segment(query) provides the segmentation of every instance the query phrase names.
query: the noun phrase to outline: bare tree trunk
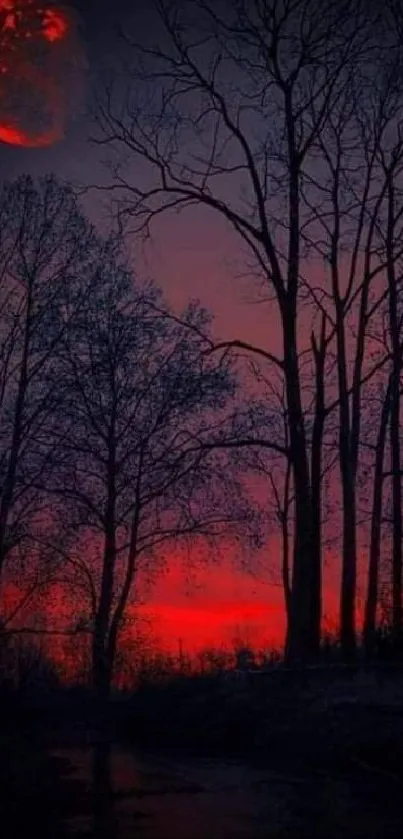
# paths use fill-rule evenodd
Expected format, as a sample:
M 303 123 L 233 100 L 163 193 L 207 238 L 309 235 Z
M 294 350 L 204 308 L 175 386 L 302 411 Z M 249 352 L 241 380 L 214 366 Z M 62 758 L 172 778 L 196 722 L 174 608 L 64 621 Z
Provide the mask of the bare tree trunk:
M 351 420 L 348 388 L 347 369 L 347 357 L 344 318 L 344 307 L 339 292 L 338 261 L 337 249 L 338 241 L 336 237 L 333 244 L 334 250 L 332 257 L 333 287 L 336 309 L 337 358 L 338 370 L 339 412 L 339 459 L 342 489 L 343 517 L 342 568 L 340 598 L 340 640 L 344 656 L 348 659 L 354 655 L 356 641 L 355 636 L 356 561 L 356 529 L 355 466 L 352 461 L 351 436 Z
M 393 605 L 393 631 L 396 636 L 400 635 L 402 628 L 402 505 L 400 454 L 400 366 L 400 361 L 398 365 L 394 365 L 391 403 L 390 436 L 391 457 L 392 465 L 393 533 L 392 593 Z
M 282 579 L 287 623 L 287 627 L 290 621 L 291 601 L 291 587 L 290 564 L 290 557 L 289 534 L 288 528 L 289 520 L 289 489 L 291 472 L 290 465 L 288 461 L 286 471 L 284 493 L 284 501 L 283 508 L 279 513 L 282 537 Z
M 396 636 L 400 635 L 402 628 L 402 539 L 403 535 L 402 522 L 401 456 L 400 451 L 400 377 L 402 365 L 401 356 L 400 333 L 398 311 L 398 301 L 394 251 L 395 247 L 395 202 L 393 174 L 393 169 L 387 174 L 388 194 L 388 219 L 386 236 L 389 315 L 389 321 L 392 349 L 391 400 L 390 415 L 390 441 L 392 478 L 393 532 L 392 594 L 393 612 L 393 631 Z
M 339 293 L 338 264 L 334 266 L 333 290 L 336 306 L 336 323 L 340 409 L 339 416 L 339 457 L 342 489 L 343 511 L 342 571 L 340 599 L 340 640 L 345 659 L 350 660 L 355 656 L 356 646 L 356 596 L 357 574 L 357 515 L 356 482 L 359 452 L 361 420 L 362 375 L 366 335 L 367 315 L 371 276 L 370 267 L 370 248 L 367 244 L 365 257 L 364 278 L 361 290 L 356 346 L 351 393 L 351 411 L 348 387 L 344 300 Z M 368 241 L 371 242 L 374 219 L 372 219 Z
M 30 350 L 31 332 L 32 288 L 31 282 L 28 288 L 24 329 L 24 338 L 20 368 L 17 394 L 14 413 L 12 433 L 8 464 L 0 499 L 0 577 L 7 553 L 7 528 L 10 511 L 13 501 L 16 477 L 22 437 L 22 423 L 28 383 L 28 363 Z
M 289 423 L 290 446 L 295 502 L 294 550 L 290 616 L 286 641 L 286 659 L 291 662 L 305 662 L 313 657 L 320 641 L 320 627 L 315 626 L 315 595 L 316 589 L 312 498 L 304 414 L 302 400 L 297 335 L 297 304 L 300 269 L 300 174 L 301 160 L 298 151 L 292 86 L 284 89 L 284 112 L 287 143 L 289 175 L 288 192 L 288 225 L 289 229 L 288 246 L 287 289 L 278 300 L 281 308 L 283 328 L 284 369 Z
M 290 490 L 292 471 L 290 458 L 286 458 L 286 464 L 283 487 L 282 498 L 270 470 L 269 477 L 276 503 L 276 516 L 280 527 L 282 543 L 281 564 L 281 572 L 285 611 L 286 611 L 287 627 L 290 619 L 291 601 L 291 579 L 290 556 L 289 517 L 291 503 Z M 284 391 L 281 400 L 284 430 L 284 437 L 285 445 L 289 448 L 288 414 L 284 399 Z
M 350 660 L 355 655 L 356 641 L 356 620 L 355 611 L 356 589 L 356 524 L 355 493 L 350 466 L 344 463 L 343 478 L 343 554 L 340 611 L 340 636 L 341 646 L 346 660 Z
M 284 321 L 284 349 L 287 403 L 289 420 L 290 446 L 290 455 L 293 472 L 293 480 L 295 500 L 295 522 L 293 568 L 289 622 L 287 630 L 285 653 L 286 660 L 290 663 L 303 663 L 310 659 L 314 653 L 317 643 L 313 627 L 312 614 L 314 606 L 313 595 L 314 547 L 313 532 L 312 501 L 303 411 L 302 407 L 295 327 L 295 318 L 291 307 Z
M 319 346 L 312 332 L 311 342 L 315 364 L 315 411 L 312 438 L 311 466 L 312 504 L 313 528 L 313 555 L 314 559 L 313 580 L 312 637 L 316 645 L 315 653 L 319 653 L 321 634 L 322 604 L 322 530 L 321 525 L 322 503 L 322 450 L 325 419 L 325 400 L 324 371 L 326 351 L 326 318 L 323 314 Z
M 99 602 L 95 617 L 92 650 L 92 668 L 93 686 L 100 699 L 107 700 L 110 693 L 112 674 L 108 640 L 113 594 L 114 575 L 116 556 L 115 511 L 116 502 L 115 481 L 115 453 L 113 443 L 110 443 L 108 466 L 108 496 L 105 517 L 105 536 Z
M 93 634 L 92 653 L 92 681 L 94 689 L 98 697 L 102 700 L 107 700 L 110 694 L 112 674 L 110 666 L 110 660 L 107 641 L 108 629 L 108 625 L 105 619 L 107 611 L 99 607 L 96 616 Z
M 373 484 L 373 498 L 371 522 L 370 554 L 369 559 L 367 597 L 366 596 L 363 638 L 366 653 L 369 657 L 373 650 L 373 645 L 376 626 L 376 615 L 378 600 L 378 591 L 381 535 L 383 480 L 383 468 L 384 456 L 391 401 L 391 386 L 392 380 L 390 376 L 382 410 L 380 424 L 376 446 L 375 466 Z
M 143 451 L 140 457 L 136 485 L 136 503 L 135 510 L 131 526 L 130 543 L 127 562 L 126 572 L 119 599 L 110 622 L 107 650 L 110 675 L 110 679 L 113 674 L 119 631 L 128 601 L 131 593 L 132 587 L 136 572 L 136 564 L 141 507 L 140 494 L 143 465 Z

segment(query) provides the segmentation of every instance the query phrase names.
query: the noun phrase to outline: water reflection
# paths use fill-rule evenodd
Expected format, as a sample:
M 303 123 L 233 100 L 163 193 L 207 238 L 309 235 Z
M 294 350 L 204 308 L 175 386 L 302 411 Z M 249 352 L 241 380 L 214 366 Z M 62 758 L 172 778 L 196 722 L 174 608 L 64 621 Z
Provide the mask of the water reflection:
M 343 836 L 364 836 L 369 839 L 382 835 L 381 827 L 385 822 L 385 814 L 374 809 L 368 814 L 368 801 L 377 802 L 376 790 L 369 790 L 368 780 L 363 785 L 342 776 L 305 777 L 302 769 L 300 777 L 281 777 L 266 769 L 259 770 L 242 764 L 219 761 L 164 758 L 132 752 L 116 745 L 101 741 L 89 748 L 68 748 L 56 751 L 58 756 L 68 758 L 73 769 L 68 775 L 83 789 L 67 826 L 74 839 L 163 839 L 263 839 L 279 839 L 308 836 L 312 839 L 339 839 Z
M 111 769 L 111 745 L 108 741 L 103 742 L 101 741 L 94 746 L 92 757 L 92 798 L 93 820 L 93 836 L 102 839 L 109 839 L 118 835 L 118 828 L 113 797 L 113 789 Z
M 58 750 L 58 756 L 68 757 L 74 768 L 70 776 L 81 783 L 88 792 L 81 800 L 85 802 L 69 820 L 69 827 L 74 837 L 82 839 L 161 839 L 222 839 L 227 836 L 236 839 L 265 838 L 269 836 L 267 828 L 268 820 L 277 819 L 285 805 L 284 795 L 279 794 L 278 785 L 269 785 L 263 773 L 238 765 L 205 760 L 185 761 L 136 754 L 101 740 L 90 748 L 68 749 Z

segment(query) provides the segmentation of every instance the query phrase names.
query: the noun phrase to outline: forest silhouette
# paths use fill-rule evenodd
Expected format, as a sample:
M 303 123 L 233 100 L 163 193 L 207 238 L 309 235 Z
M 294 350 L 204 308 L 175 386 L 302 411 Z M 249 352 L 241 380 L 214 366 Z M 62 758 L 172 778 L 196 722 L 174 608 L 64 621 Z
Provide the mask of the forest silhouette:
M 121 26 L 119 55 L 105 56 L 92 109 L 92 143 L 107 155 L 104 183 L 66 184 L 57 174 L 35 179 L 29 173 L 0 185 L 0 669 L 5 720 L 25 716 L 34 747 L 21 743 L 11 790 L 30 786 L 18 768 L 32 760 L 63 811 L 61 831 L 79 796 L 73 779 L 68 795 L 62 760 L 59 780 L 51 778 L 49 750 L 74 742 L 77 719 L 80 749 L 91 731 L 93 806 L 80 799 L 95 836 L 121 836 L 115 807 L 113 743 L 124 741 L 135 747 L 263 762 L 273 772 L 319 784 L 325 775 L 354 789 L 341 822 L 331 826 L 325 806 L 309 835 L 358 836 L 361 816 L 366 836 L 397 830 L 397 790 L 401 781 L 401 704 L 403 697 L 401 414 L 403 347 L 402 269 L 403 75 L 403 19 L 400 3 L 329 0 L 325 9 L 315 0 L 192 1 L 186 4 L 154 0 L 155 25 L 136 42 L 136 11 Z M 232 655 L 217 648 L 197 657 L 165 656 L 147 648 L 136 623 L 140 579 L 152 585 L 179 550 L 188 554 L 189 568 L 221 562 L 233 547 L 247 570 L 275 580 L 283 592 L 286 631 L 282 650 L 253 650 L 239 638 Z M 240 339 L 217 336 L 213 314 L 193 299 L 179 312 L 156 283 L 142 277 L 130 256 L 132 243 L 153 236 L 154 224 L 173 213 L 187 214 L 200 207 L 227 225 L 253 288 L 280 326 L 280 350 Z M 338 619 L 330 636 L 324 614 L 324 563 L 329 545 L 338 561 Z M 82 198 L 109 200 L 110 228 L 105 236 L 84 212 Z M 51 642 L 63 637 L 79 664 L 72 680 L 51 657 Z M 60 627 L 47 609 L 57 589 L 72 605 L 68 626 Z M 388 815 L 376 809 L 364 818 L 360 807 L 373 782 L 388 802 Z M 307 793 L 308 809 L 295 835 L 302 835 L 316 797 Z M 277 557 L 266 549 L 273 532 L 282 547 Z M 43 729 L 50 745 L 37 745 Z M 270 836 L 284 836 L 279 822 Z

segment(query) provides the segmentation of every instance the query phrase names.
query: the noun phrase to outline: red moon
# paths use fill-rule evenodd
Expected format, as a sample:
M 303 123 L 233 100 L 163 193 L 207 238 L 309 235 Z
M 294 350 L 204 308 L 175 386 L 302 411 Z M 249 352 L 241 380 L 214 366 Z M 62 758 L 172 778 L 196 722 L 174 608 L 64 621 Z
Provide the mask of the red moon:
M 38 0 L 0 0 L 0 142 L 34 148 L 49 146 L 63 139 L 67 125 L 73 109 L 82 98 L 84 58 L 73 16 L 65 7 Z

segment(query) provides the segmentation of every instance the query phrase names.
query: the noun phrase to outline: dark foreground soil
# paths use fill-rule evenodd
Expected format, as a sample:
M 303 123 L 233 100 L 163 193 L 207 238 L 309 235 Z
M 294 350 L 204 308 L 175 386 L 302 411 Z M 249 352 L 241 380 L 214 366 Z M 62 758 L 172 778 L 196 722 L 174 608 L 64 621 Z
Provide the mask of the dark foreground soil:
M 374 839 L 383 836 L 399 839 L 403 834 L 403 676 L 398 671 L 377 673 L 281 675 L 275 678 L 252 676 L 232 680 L 179 681 L 171 685 L 144 689 L 99 713 L 96 708 L 75 699 L 50 697 L 33 708 L 9 700 L 0 707 L 0 780 L 1 836 L 5 839 L 87 837 L 169 839 L 169 820 L 176 818 L 175 838 L 193 839 L 270 837 L 296 839 Z M 225 833 L 225 826 L 214 832 L 224 809 L 240 807 L 243 794 L 249 815 L 237 833 Z M 138 756 L 123 790 L 121 767 L 128 766 L 127 749 Z M 204 834 L 195 813 L 198 806 L 201 814 L 210 808 L 210 825 Z M 151 767 L 149 753 L 164 755 L 164 774 Z M 231 762 L 241 761 L 246 768 L 235 782 Z M 153 777 L 157 778 L 151 791 L 144 786 L 144 779 Z M 110 753 L 103 746 L 113 741 L 114 757 L 109 767 Z M 92 755 L 88 770 L 81 771 L 90 750 Z M 94 812 L 102 813 L 95 829 Z M 99 773 L 95 780 L 87 774 L 94 771 Z M 101 743 L 101 763 L 96 756 Z M 119 815 L 123 799 L 126 809 Z

